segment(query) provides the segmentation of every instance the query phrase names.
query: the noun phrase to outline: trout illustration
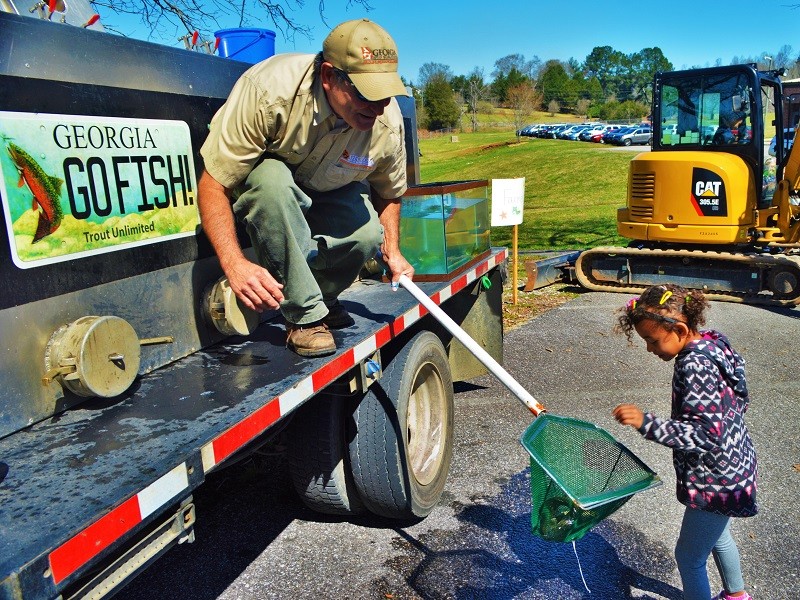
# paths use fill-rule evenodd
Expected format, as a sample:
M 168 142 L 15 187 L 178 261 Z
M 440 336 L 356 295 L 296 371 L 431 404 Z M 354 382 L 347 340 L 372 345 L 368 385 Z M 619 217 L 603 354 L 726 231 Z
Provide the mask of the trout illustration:
M 37 204 L 39 208 L 37 228 L 33 238 L 34 243 L 51 234 L 60 226 L 63 217 L 63 213 L 60 202 L 61 188 L 64 182 L 57 177 L 48 175 L 32 157 L 20 147 L 8 141 L 8 151 L 20 175 L 18 187 L 27 186 L 33 194 L 33 201 L 32 210 L 37 211 Z

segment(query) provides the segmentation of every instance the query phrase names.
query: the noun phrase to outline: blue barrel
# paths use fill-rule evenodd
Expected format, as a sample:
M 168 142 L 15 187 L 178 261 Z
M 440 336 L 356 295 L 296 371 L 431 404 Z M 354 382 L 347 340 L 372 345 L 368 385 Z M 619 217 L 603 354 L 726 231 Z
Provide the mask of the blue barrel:
M 220 56 L 252 64 L 259 62 L 275 54 L 275 32 L 267 29 L 249 28 L 235 28 L 216 31 L 214 35 L 219 41 L 218 50 Z

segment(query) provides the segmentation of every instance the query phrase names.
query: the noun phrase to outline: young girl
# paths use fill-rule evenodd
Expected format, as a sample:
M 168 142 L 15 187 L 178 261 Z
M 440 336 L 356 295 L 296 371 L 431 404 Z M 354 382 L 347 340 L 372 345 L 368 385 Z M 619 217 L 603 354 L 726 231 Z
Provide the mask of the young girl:
M 705 322 L 704 313 L 709 304 L 700 292 L 687 290 L 677 285 L 652 286 L 622 309 L 616 329 L 631 339 L 633 329 L 646 343 L 646 349 L 665 361 L 675 360 L 672 384 L 671 419 L 662 419 L 631 404 L 620 404 L 611 413 L 620 424 L 634 426 L 645 438 L 672 448 L 677 481 L 677 499 L 686 507 L 675 553 L 686 600 L 708 600 L 711 594 L 706 565 L 709 554 L 713 554 L 724 588 L 713 600 L 751 599 L 744 587 L 738 550 L 730 532 L 731 517 L 748 517 L 756 514 L 756 477 L 757 467 L 755 451 L 743 417 L 749 402 L 742 357 L 732 349 L 726 337 L 716 331 L 699 329 Z

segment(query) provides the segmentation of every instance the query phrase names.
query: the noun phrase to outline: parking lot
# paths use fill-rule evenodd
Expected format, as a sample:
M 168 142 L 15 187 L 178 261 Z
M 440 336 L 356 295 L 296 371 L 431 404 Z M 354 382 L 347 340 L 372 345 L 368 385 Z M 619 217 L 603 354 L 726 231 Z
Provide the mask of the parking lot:
M 523 137 L 589 142 L 620 146 L 650 146 L 652 142 L 652 129 L 649 123 L 645 122 L 637 123 L 597 123 L 537 124 L 528 125 L 519 130 L 518 134 Z

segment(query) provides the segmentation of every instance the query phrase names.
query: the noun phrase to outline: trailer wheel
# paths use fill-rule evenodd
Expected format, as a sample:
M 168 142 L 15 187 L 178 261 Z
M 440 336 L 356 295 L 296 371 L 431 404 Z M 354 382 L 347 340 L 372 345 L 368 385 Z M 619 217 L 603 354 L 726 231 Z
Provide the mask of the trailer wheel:
M 345 398 L 328 394 L 319 394 L 299 408 L 292 420 L 287 443 L 287 459 L 291 481 L 304 504 L 316 512 L 340 515 L 352 515 L 364 512 L 364 507 L 353 484 L 345 436 Z
M 353 422 L 356 429 L 350 443 L 350 457 L 355 485 L 360 497 L 371 512 L 384 517 L 407 520 L 427 516 L 438 502 L 444 489 L 452 455 L 453 423 L 453 389 L 447 354 L 439 338 L 430 331 L 421 331 L 410 340 L 387 365 L 381 379 L 371 386 L 355 410 Z

